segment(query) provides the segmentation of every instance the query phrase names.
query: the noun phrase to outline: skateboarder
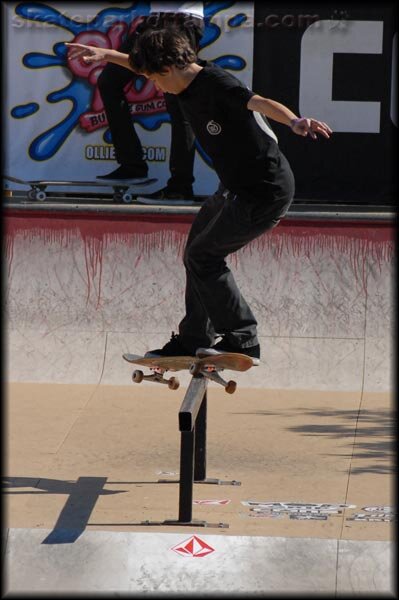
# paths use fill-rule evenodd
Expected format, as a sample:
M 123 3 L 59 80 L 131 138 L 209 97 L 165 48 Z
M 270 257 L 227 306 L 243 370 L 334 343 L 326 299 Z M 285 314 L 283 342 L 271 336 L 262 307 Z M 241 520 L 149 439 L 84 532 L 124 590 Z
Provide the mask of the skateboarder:
M 98 79 L 98 87 L 104 106 L 112 136 L 112 140 L 119 165 L 116 169 L 105 175 L 98 175 L 98 179 L 115 180 L 147 177 L 148 167 L 143 157 L 142 145 L 134 126 L 124 94 L 124 87 L 134 77 L 133 73 L 116 64 L 108 63 Z M 193 195 L 192 185 L 194 180 L 193 173 L 195 149 L 194 144 L 195 139 L 190 124 L 182 112 L 177 96 L 165 93 L 164 99 L 171 119 L 171 141 L 169 166 L 171 174 L 166 187 L 146 196 L 152 199 L 191 199 Z M 151 2 L 151 13 L 142 19 L 134 32 L 128 36 L 119 49 L 123 53 L 129 52 L 137 35 L 147 28 L 158 29 L 169 24 L 173 24 L 188 37 L 193 48 L 197 53 L 204 28 L 204 18 L 203 2 L 164 2 Z
M 277 139 L 265 116 L 286 125 L 296 134 L 316 139 L 319 134 L 328 139 L 332 132 L 326 123 L 310 118 L 300 118 L 284 105 L 256 94 L 231 74 L 211 63 L 198 60 L 186 37 L 170 26 L 162 30 L 142 32 L 129 56 L 98 48 L 79 46 L 86 61 L 103 60 L 117 61 L 152 80 L 163 91 L 177 95 L 199 141 L 211 159 L 221 183 L 217 192 L 204 202 L 191 228 L 184 254 L 187 281 L 185 297 L 186 313 L 179 326 L 179 331 L 161 348 L 147 352 L 146 356 L 177 356 L 206 351 L 210 354 L 225 352 L 237 352 L 249 355 L 257 362 L 260 357 L 260 348 L 257 333 L 257 321 L 251 309 L 239 290 L 225 260 L 228 255 L 238 250 L 265 232 L 275 227 L 286 213 L 294 197 L 294 178 L 288 162 L 278 146 Z

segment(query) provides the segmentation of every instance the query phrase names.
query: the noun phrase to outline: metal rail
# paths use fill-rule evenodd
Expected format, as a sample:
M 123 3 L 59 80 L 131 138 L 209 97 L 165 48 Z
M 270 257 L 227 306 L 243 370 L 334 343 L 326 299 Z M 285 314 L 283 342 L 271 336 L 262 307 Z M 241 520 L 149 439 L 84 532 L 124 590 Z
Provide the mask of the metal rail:
M 222 523 L 209 523 L 203 520 L 193 520 L 193 487 L 194 483 L 225 485 L 242 485 L 237 480 L 225 481 L 206 477 L 206 436 L 207 414 L 207 391 L 208 379 L 201 374 L 193 375 L 178 414 L 179 429 L 181 437 L 180 446 L 179 504 L 178 519 L 170 519 L 160 522 L 145 521 L 140 524 L 149 525 L 194 526 L 228 528 L 228 524 Z M 172 483 L 172 481 L 160 479 L 157 483 Z

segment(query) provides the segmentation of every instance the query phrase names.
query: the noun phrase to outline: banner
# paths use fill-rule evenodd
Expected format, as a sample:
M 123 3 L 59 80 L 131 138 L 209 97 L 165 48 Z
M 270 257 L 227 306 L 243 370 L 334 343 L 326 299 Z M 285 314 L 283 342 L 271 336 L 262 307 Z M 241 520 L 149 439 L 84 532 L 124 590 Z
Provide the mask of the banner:
M 75 42 L 117 49 L 139 16 L 149 14 L 151 3 L 146 1 L 131 2 L 12 2 L 2 3 L 4 21 L 3 56 L 5 71 L 6 110 L 5 174 L 24 179 L 91 180 L 116 168 L 115 155 L 106 116 L 97 85 L 98 78 L 104 65 L 68 61 L 66 42 Z M 246 2 L 214 1 L 205 3 L 206 28 L 201 44 L 200 57 L 210 60 L 231 71 L 248 86 L 252 85 L 253 29 L 253 3 Z M 137 77 L 124 89 L 133 120 L 144 149 L 144 154 L 149 166 L 149 176 L 158 178 L 158 184 L 148 191 L 165 185 L 169 175 L 170 121 L 163 98 L 151 82 L 142 77 Z M 217 187 L 218 180 L 203 150 L 197 145 L 194 190 L 196 194 L 212 194 Z
M 255 2 L 253 88 L 258 93 L 286 104 L 299 115 L 317 118 L 328 123 L 335 132 L 330 140 L 320 139 L 316 141 L 295 136 L 287 127 L 273 122 L 273 128 L 278 136 L 280 146 L 290 162 L 296 178 L 296 199 L 382 204 L 396 203 L 397 125 L 397 22 L 396 3 L 340 3 L 338 9 L 336 4 L 316 3 L 291 4 Z

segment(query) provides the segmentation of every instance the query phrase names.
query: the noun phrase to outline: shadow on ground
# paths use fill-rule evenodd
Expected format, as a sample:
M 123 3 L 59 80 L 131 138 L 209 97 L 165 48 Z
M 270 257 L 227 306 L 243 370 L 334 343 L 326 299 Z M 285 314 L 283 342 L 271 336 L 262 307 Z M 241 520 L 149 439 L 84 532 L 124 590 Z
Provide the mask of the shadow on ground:
M 383 474 L 396 473 L 394 455 L 396 435 L 396 412 L 388 409 L 372 410 L 317 410 L 300 407 L 292 410 L 278 412 L 268 411 L 255 411 L 235 414 L 255 414 L 261 416 L 279 416 L 287 419 L 300 417 L 309 423 L 293 426 L 288 426 L 285 430 L 308 436 L 321 436 L 339 440 L 346 440 L 351 451 L 346 454 L 336 452 L 339 456 L 347 456 L 356 459 L 368 460 L 368 465 L 357 465 L 352 467 L 351 471 L 353 475 L 366 473 Z

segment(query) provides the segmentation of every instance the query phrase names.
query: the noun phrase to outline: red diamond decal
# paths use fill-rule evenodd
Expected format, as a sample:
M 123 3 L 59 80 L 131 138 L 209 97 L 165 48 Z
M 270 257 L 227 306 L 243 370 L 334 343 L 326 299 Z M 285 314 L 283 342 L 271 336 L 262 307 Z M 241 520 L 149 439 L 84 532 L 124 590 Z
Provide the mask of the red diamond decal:
M 215 551 L 212 547 L 198 537 L 194 535 L 192 537 L 182 542 L 171 548 L 175 552 L 183 556 L 199 557 L 203 557 Z
M 230 503 L 230 500 L 228 499 L 224 499 L 222 500 L 195 500 L 194 499 L 193 504 L 198 505 L 226 505 Z

